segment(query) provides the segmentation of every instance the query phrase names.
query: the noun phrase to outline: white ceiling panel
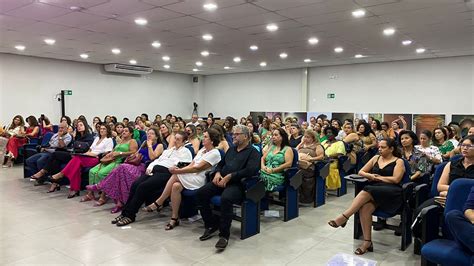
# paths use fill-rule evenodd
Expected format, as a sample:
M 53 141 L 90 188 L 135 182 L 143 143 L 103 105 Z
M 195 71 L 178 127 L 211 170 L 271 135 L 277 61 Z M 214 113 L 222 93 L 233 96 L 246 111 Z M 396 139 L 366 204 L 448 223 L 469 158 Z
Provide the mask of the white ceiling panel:
M 76 7 L 84 8 L 88 8 L 102 4 L 109 2 L 111 0 L 38 0 L 38 2 L 45 3 L 47 4 L 65 8 Z
M 110 0 L 110 1 L 87 9 L 88 12 L 90 12 L 101 15 L 105 15 L 114 17 L 115 16 L 122 16 L 154 8 L 155 6 L 141 2 L 137 0 Z
M 34 1 L 14 0 L 0 0 L 0 52 L 12 53 L 85 62 L 78 55 L 86 51 L 90 56 L 87 62 L 99 64 L 108 62 L 127 63 L 132 57 L 142 64 L 162 70 L 165 63 L 160 59 L 164 55 L 170 56 L 171 72 L 191 73 L 197 59 L 204 63 L 198 74 L 233 73 L 247 71 L 260 71 L 259 61 L 267 61 L 267 70 L 293 68 L 307 66 L 318 66 L 453 56 L 474 54 L 473 41 L 474 30 L 472 4 L 459 0 L 284 0 L 215 0 L 219 7 L 214 11 L 205 11 L 202 6 L 208 0 L 40 0 Z M 364 18 L 353 18 L 351 12 L 358 8 L 363 8 L 368 12 Z M 384 36 L 382 30 L 388 26 L 396 27 L 397 31 L 393 36 Z M 267 32 L 266 25 L 271 22 L 280 26 L 277 32 Z M 138 16 L 148 20 L 147 26 L 137 26 L 134 21 Z M 47 37 L 56 39 L 56 45 L 48 46 L 42 40 Z M 308 44 L 308 38 L 315 36 L 320 42 L 314 46 Z M 214 35 L 213 41 L 205 41 L 200 37 L 206 33 Z M 28 47 L 22 53 L 13 48 L 18 43 Z M 122 49 L 121 55 L 113 55 L 110 50 L 115 47 Z M 413 45 L 403 47 L 401 40 L 412 39 Z M 336 46 L 343 46 L 344 52 L 338 55 L 333 51 Z M 428 50 L 421 55 L 414 52 L 419 46 Z M 152 41 L 161 41 L 161 47 L 155 48 L 150 45 Z M 278 55 L 284 51 L 290 56 L 285 60 L 280 59 Z M 241 56 L 242 62 L 237 64 L 232 61 L 233 56 Z M 210 54 L 207 58 L 200 55 L 201 50 L 208 50 Z M 367 55 L 365 59 L 354 59 L 356 53 Z M 255 52 L 248 49 L 253 43 L 260 48 Z M 71 11 L 71 5 L 82 7 L 81 11 Z M 304 57 L 315 60 L 308 64 L 303 62 Z M 225 65 L 231 66 L 232 70 L 223 70 Z
M 6 12 L 6 14 L 13 16 L 29 19 L 40 20 L 45 20 L 60 16 L 71 12 L 71 10 L 57 7 L 41 3 L 35 2 L 34 3 Z
M 54 24 L 56 24 L 73 27 L 77 27 L 95 23 L 100 21 L 104 21 L 108 19 L 107 18 L 102 16 L 94 15 L 81 12 L 73 12 L 67 14 L 63 16 L 57 17 L 53 19 L 48 20 L 47 22 Z
M 34 2 L 34 0 L 3 0 L 1 1 L 0 2 L 0 13 L 8 12 L 9 11 L 26 5 L 30 4 Z

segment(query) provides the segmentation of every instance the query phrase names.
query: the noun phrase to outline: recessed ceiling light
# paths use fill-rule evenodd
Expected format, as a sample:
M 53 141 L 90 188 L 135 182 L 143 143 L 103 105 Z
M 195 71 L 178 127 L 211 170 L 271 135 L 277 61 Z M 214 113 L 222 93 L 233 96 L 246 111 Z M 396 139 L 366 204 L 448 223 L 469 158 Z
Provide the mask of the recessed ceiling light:
M 354 11 L 353 10 L 352 14 L 354 17 L 359 18 L 365 16 L 366 13 L 365 10 L 361 9 L 359 9 Z
M 207 3 L 203 5 L 203 8 L 207 10 L 212 11 L 216 9 L 217 9 L 218 5 L 217 7 L 217 4 L 213 3 Z
M 362 58 L 367 57 L 361 54 L 357 54 L 353 57 L 358 58 Z
M 416 48 L 416 53 L 423 53 L 427 50 L 424 48 L 418 48 L 417 50 Z
M 54 45 L 56 41 L 53 39 L 45 39 L 44 42 L 49 45 Z
M 199 71 L 199 69 L 195 68 L 191 70 L 195 72 Z
M 277 31 L 279 27 L 275 24 L 271 23 L 273 24 L 268 24 L 266 27 L 267 30 L 272 32 Z
M 404 40 L 403 42 L 402 40 L 402 44 L 405 46 L 407 46 L 413 43 L 412 42 L 411 40 Z
M 394 34 L 396 30 L 394 28 L 390 27 L 391 28 L 387 28 L 383 30 L 383 34 L 387 36 L 390 36 Z
M 227 70 L 231 68 L 229 66 L 225 66 L 225 67 L 223 68 Z
M 137 61 L 133 59 L 132 59 L 128 61 L 130 62 L 129 63 L 133 65 L 137 64 Z
M 341 47 L 337 47 L 333 50 L 337 53 L 340 53 L 344 51 L 345 50 Z
M 284 59 L 288 57 L 288 54 L 286 53 L 282 53 L 278 56 L 280 56 L 280 58 Z
M 256 45 L 252 45 L 248 48 L 250 48 L 250 50 L 254 51 L 258 50 L 258 46 Z
M 76 6 L 70 6 L 69 9 L 73 11 L 79 11 L 83 9 L 82 7 Z
M 161 47 L 161 43 L 157 41 L 155 41 L 151 43 L 152 46 L 156 48 L 157 48 Z
M 14 48 L 20 51 L 22 51 L 26 49 L 27 48 L 23 45 L 18 45 L 14 46 Z
M 171 67 L 169 65 L 165 65 L 163 66 L 165 69 L 169 69 Z
M 262 67 L 266 67 L 267 65 L 267 63 L 265 62 L 260 62 L 260 66 Z
M 213 39 L 213 36 L 210 34 L 204 34 L 202 37 L 204 40 L 209 41 Z
M 239 57 L 234 57 L 233 59 L 234 63 L 235 61 L 236 63 L 241 62 L 241 58 Z
M 168 56 L 163 56 L 162 59 L 164 61 L 169 61 L 170 59 L 170 57 Z
M 210 53 L 207 51 L 203 51 L 202 50 L 201 55 L 205 57 L 209 56 Z
M 134 20 L 137 25 L 141 25 L 142 26 L 147 24 L 148 22 L 146 19 L 142 18 L 138 18 Z
M 308 58 L 306 59 L 304 59 L 305 64 L 306 63 L 310 63 L 312 60 Z
M 200 61 L 198 61 L 194 63 L 198 66 L 202 66 L 204 64 Z
M 120 54 L 121 52 L 121 50 L 117 48 L 114 48 L 111 50 L 113 54 Z
M 82 59 L 86 59 L 90 56 L 88 54 L 82 53 L 84 54 L 80 54 L 80 56 Z
M 308 40 L 309 44 L 314 45 L 316 45 L 319 41 L 317 38 L 313 37 L 309 39 Z

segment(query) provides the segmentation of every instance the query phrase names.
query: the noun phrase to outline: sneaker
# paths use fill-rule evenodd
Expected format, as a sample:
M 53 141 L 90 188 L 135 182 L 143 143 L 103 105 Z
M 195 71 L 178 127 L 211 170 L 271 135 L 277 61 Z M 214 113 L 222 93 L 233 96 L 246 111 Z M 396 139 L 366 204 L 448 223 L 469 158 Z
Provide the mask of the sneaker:
M 209 239 L 213 237 L 215 232 L 219 229 L 217 228 L 206 228 L 204 234 L 201 236 L 199 238 L 200 241 L 204 241 Z
M 225 237 L 220 237 L 218 241 L 215 246 L 216 248 L 217 249 L 221 251 L 225 250 L 226 246 L 227 248 L 228 243 L 228 239 L 224 238 Z

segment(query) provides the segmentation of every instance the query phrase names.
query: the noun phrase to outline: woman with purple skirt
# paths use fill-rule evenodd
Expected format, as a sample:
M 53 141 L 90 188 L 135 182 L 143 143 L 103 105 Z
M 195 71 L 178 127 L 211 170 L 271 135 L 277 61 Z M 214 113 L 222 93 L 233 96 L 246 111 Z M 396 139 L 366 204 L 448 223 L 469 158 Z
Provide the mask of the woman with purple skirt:
M 115 168 L 109 175 L 96 185 L 89 185 L 85 187 L 92 195 L 94 191 L 103 191 L 108 197 L 113 199 L 116 205 L 111 211 L 112 214 L 121 211 L 123 204 L 127 201 L 132 183 L 139 177 L 145 173 L 145 162 L 152 161 L 160 156 L 164 149 L 161 136 L 158 130 L 159 129 L 151 128 L 147 132 L 147 141 L 143 143 L 135 156 L 141 154 L 142 158 L 140 163 L 136 165 L 126 162 Z

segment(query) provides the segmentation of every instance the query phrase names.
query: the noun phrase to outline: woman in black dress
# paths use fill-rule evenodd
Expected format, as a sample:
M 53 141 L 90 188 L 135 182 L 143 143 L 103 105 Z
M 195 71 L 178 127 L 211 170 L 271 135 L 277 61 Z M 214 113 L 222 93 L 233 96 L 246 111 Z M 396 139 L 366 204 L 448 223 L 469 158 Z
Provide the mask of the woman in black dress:
M 379 151 L 380 155 L 375 156 L 359 171 L 359 175 L 369 180 L 369 184 L 355 197 L 350 207 L 335 219 L 328 222 L 329 225 L 336 228 L 345 226 L 349 217 L 358 211 L 364 237 L 364 241 L 360 247 L 355 250 L 355 254 L 361 255 L 369 251 L 373 251 L 373 245 L 371 239 L 372 213 L 377 209 L 385 212 L 392 213 L 396 212 L 402 205 L 402 190 L 401 183 L 405 170 L 404 163 L 393 139 L 385 139 L 379 142 Z

